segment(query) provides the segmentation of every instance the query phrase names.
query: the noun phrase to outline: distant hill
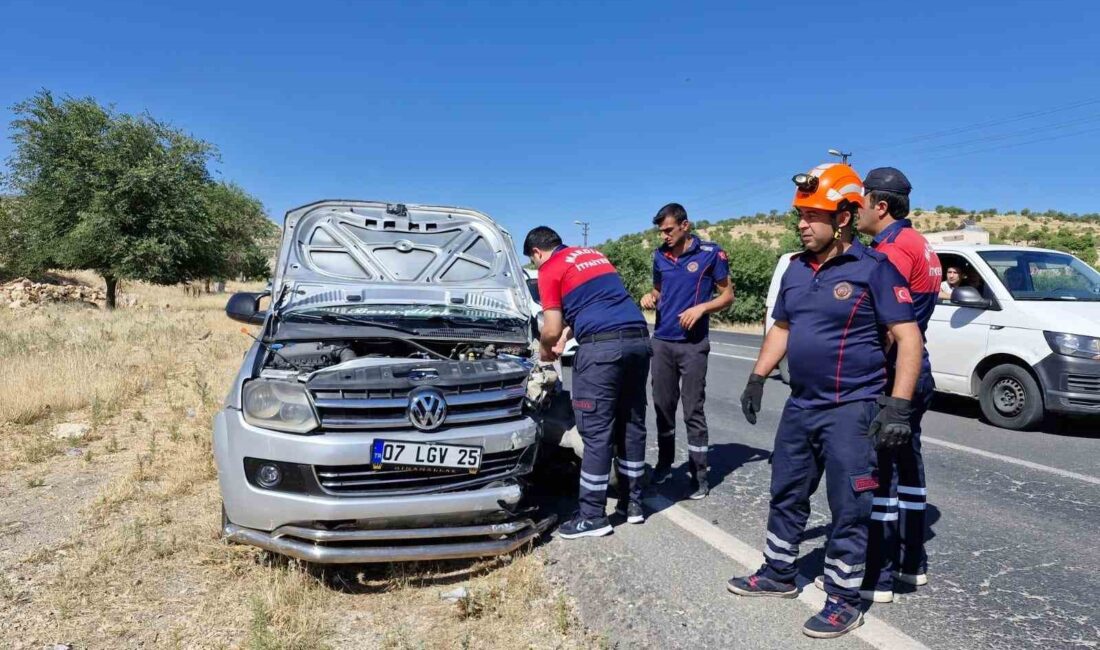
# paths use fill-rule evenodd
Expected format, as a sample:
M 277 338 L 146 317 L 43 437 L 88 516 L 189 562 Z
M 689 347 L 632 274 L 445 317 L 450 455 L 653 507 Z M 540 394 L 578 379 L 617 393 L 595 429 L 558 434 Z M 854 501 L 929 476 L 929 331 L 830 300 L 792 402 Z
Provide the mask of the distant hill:
M 968 219 L 990 233 L 990 242 L 1018 245 L 1042 245 L 1074 252 L 1095 267 L 1100 246 L 1100 214 L 1072 215 L 1050 211 L 1043 213 L 1022 212 L 1004 214 L 990 211 L 968 212 L 940 206 L 940 211 L 915 208 L 910 216 L 915 228 L 924 233 L 958 230 Z M 786 234 L 792 232 L 793 224 L 788 214 L 759 214 L 752 216 L 715 222 L 700 221 L 695 225 L 699 233 L 709 239 L 737 239 L 745 237 L 779 248 Z M 1094 254 L 1089 256 L 1084 246 L 1057 246 L 1053 236 L 1061 230 L 1086 240 L 1091 236 Z M 791 236 L 784 250 L 797 250 L 800 244 Z
M 728 310 L 716 316 L 721 320 L 740 322 L 759 322 L 763 317 L 766 292 L 777 259 L 780 253 L 801 250 L 800 241 L 795 231 L 797 218 L 794 214 L 774 211 L 713 223 L 703 220 L 696 222 L 696 231 L 705 238 L 716 242 L 729 252 L 731 277 L 737 289 L 737 302 Z M 1018 213 L 1001 214 L 994 210 L 971 212 L 951 206 L 937 206 L 936 210 L 914 209 L 910 216 L 917 230 L 927 233 L 959 229 L 968 220 L 990 233 L 990 243 L 1037 246 L 1070 252 L 1095 267 L 1100 256 L 1100 214 L 1070 215 L 1053 211 L 1038 214 L 1023 210 Z M 626 235 L 599 245 L 617 267 L 629 290 L 637 298 L 651 289 L 652 250 L 660 243 L 654 228 L 645 231 Z

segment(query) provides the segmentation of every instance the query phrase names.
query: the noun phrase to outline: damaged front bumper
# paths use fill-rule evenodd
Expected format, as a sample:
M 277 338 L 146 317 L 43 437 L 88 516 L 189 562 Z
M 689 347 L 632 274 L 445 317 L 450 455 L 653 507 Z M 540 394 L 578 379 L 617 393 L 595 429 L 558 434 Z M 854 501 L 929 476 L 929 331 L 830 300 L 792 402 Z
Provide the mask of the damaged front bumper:
M 427 485 L 395 490 L 376 487 L 344 491 L 324 477 L 346 468 L 357 471 L 369 464 L 373 432 L 343 431 L 312 436 L 280 433 L 252 426 L 235 409 L 227 408 L 214 417 L 214 452 L 224 506 L 223 535 L 228 539 L 311 562 L 330 563 L 381 562 L 489 556 L 509 552 L 535 539 L 553 521 L 525 519 L 522 513 L 523 476 L 531 471 L 538 448 L 538 427 L 530 417 L 468 426 L 427 434 L 406 431 L 382 433 L 380 437 L 472 445 L 484 448 L 483 472 L 466 479 L 462 476 L 444 477 L 448 485 Z M 277 489 L 266 489 L 258 485 L 250 469 L 257 458 L 284 467 L 284 484 Z
M 370 530 L 331 530 L 297 526 L 283 526 L 269 532 L 245 528 L 224 520 L 222 532 L 228 541 L 251 545 L 300 560 L 318 563 L 349 564 L 475 558 L 507 554 L 531 543 L 555 523 L 556 517 L 550 516 L 539 520 L 523 519 L 498 524 L 421 528 Z

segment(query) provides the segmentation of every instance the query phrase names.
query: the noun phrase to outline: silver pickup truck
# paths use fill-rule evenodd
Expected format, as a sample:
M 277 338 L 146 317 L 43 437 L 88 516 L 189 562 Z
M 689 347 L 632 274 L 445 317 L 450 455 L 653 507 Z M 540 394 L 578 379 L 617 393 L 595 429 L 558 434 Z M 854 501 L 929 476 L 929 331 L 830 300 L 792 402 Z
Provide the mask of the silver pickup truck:
M 525 483 L 539 452 L 542 422 L 532 416 L 528 385 L 537 373 L 532 344 L 536 331 L 525 277 L 509 234 L 484 214 L 469 209 L 340 200 L 309 204 L 288 212 L 270 292 L 234 294 L 226 307 L 230 318 L 262 326 L 214 423 L 214 450 L 223 502 L 224 537 L 314 563 L 354 563 L 473 557 L 506 553 L 531 541 L 553 523 L 551 518 L 532 519 L 523 507 Z

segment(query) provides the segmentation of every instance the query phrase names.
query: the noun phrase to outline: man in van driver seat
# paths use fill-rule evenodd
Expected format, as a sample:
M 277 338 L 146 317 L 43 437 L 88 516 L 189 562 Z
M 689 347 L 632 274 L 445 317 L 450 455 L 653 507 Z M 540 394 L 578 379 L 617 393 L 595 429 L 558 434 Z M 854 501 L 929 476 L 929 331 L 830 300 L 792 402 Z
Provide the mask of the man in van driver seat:
M 741 596 L 797 597 L 796 563 L 810 508 L 810 500 L 824 471 L 833 526 L 825 551 L 825 607 L 803 625 L 803 633 L 814 638 L 839 637 L 863 623 L 860 601 L 874 489 L 878 487 L 875 449 L 908 443 L 910 401 L 919 374 L 923 345 L 906 281 L 885 256 L 852 240 L 853 219 L 863 200 L 863 184 L 854 170 L 845 164 L 824 164 L 793 178 L 796 188 L 793 204 L 800 216 L 799 229 L 805 251 L 794 258 L 783 276 L 773 313 L 776 323 L 767 334 L 740 403 L 747 420 L 754 425 L 760 409 L 765 379 L 787 355 L 792 393 L 783 410 L 774 445 L 770 505 L 763 565 L 754 575 L 729 579 L 728 590 Z M 898 348 L 897 370 L 891 396 L 882 395 L 886 382 L 886 355 L 881 329 L 889 330 Z

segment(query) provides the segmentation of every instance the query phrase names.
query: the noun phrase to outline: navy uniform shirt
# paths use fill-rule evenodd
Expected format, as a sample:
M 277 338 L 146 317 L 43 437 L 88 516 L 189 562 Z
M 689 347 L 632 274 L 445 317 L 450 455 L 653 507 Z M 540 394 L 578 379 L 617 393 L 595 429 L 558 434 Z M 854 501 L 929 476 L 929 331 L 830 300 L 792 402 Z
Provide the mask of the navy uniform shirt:
M 700 341 L 709 335 L 709 315 L 703 316 L 689 332 L 680 325 L 679 316 L 683 311 L 710 300 L 717 283 L 729 278 L 728 259 L 726 253 L 716 244 L 692 236 L 686 251 L 679 257 L 673 257 L 666 246 L 662 245 L 653 252 L 653 283 L 660 291 L 654 337 L 666 341 Z
M 915 321 L 912 297 L 907 282 L 883 254 L 867 248 L 857 241 L 848 250 L 815 269 L 812 254 L 806 253 L 796 255 L 782 278 L 773 317 L 790 325 L 787 350 L 792 402 L 802 408 L 818 408 L 860 400 L 874 399 L 883 392 L 886 382 L 886 358 L 883 342 L 883 328 L 888 324 Z
M 573 328 L 576 339 L 592 334 L 648 327 L 642 313 L 629 294 L 615 268 L 603 254 L 594 248 L 560 246 L 539 269 L 538 282 L 542 309 L 562 309 L 563 320 Z

